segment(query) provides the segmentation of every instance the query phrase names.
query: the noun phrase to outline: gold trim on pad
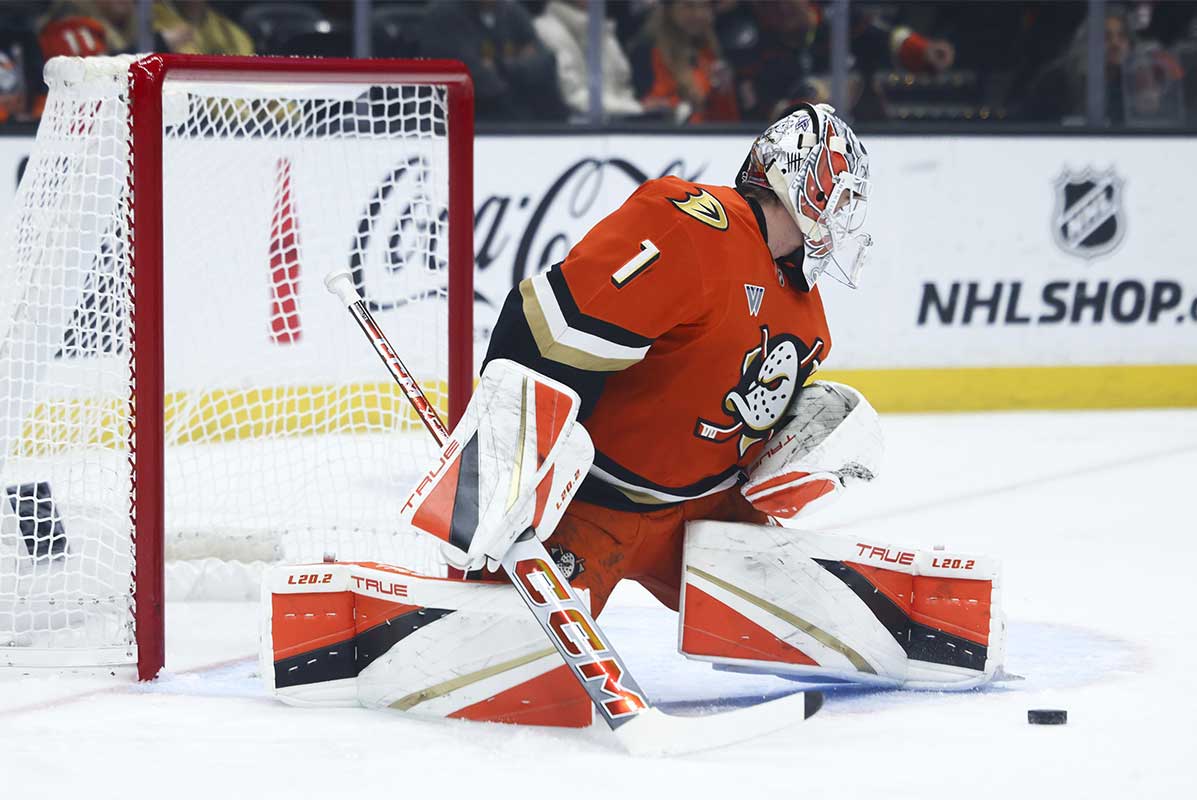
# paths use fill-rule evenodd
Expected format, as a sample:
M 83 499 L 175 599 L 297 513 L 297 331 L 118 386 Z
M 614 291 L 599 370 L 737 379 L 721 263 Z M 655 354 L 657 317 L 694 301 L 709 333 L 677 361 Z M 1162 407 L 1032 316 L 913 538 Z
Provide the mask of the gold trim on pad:
M 848 645 L 815 625 L 768 601 L 752 594 L 696 567 L 687 566 L 686 570 L 750 603 L 792 626 L 801 630 L 828 648 L 839 653 L 849 660 L 853 667 L 862 673 L 875 675 L 877 673 L 861 655 Z
M 447 695 L 452 692 L 494 676 L 531 663 L 556 653 L 555 648 L 550 647 L 464 675 L 449 680 L 410 694 L 390 704 L 390 708 L 406 711 L 423 702 Z
M 521 384 L 520 395 L 520 421 L 517 447 L 506 509 L 507 512 L 512 509 L 519 498 L 523 470 L 524 452 L 526 447 L 527 419 L 528 410 L 527 406 L 528 378 L 524 377 Z

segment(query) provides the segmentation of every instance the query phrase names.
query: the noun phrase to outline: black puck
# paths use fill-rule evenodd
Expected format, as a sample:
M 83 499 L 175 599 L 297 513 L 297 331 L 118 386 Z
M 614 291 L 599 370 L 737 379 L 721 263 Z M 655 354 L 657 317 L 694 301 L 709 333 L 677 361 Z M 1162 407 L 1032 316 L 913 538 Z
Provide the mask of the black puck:
M 1027 711 L 1027 719 L 1029 724 L 1044 725 L 1062 725 L 1067 723 L 1067 711 L 1060 709 L 1032 709 Z

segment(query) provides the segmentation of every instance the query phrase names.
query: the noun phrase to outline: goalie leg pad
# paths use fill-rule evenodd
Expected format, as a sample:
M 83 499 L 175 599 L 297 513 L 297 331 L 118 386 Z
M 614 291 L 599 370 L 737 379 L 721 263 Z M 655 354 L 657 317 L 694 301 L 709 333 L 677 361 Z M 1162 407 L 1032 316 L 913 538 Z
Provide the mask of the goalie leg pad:
M 328 563 L 275 567 L 267 573 L 262 587 L 265 610 L 259 665 L 269 693 L 288 704 L 303 706 L 358 706 L 393 709 L 417 716 L 581 728 L 592 723 L 593 705 L 510 585 L 427 578 L 401 569 L 368 563 Z
M 815 679 L 823 677 L 884 686 L 932 689 L 968 689 L 990 681 L 1004 658 L 1005 623 L 1000 608 L 999 566 L 993 559 L 938 551 L 929 553 L 851 538 L 774 527 L 698 521 L 687 525 L 682 606 L 679 622 L 680 651 L 689 658 L 709 661 L 727 668 Z

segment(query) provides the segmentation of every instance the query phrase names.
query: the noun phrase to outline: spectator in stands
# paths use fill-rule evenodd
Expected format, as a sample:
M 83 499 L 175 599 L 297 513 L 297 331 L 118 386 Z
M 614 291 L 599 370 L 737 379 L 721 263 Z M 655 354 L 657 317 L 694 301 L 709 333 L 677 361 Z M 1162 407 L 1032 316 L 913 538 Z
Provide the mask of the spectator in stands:
M 990 2 L 923 5 L 919 7 L 923 14 L 922 27 L 940 32 L 954 44 L 958 56 L 953 67 L 973 79 L 972 98 L 965 94 L 967 83 L 962 84 L 954 102 L 973 103 L 989 110 L 991 119 L 1007 119 L 1012 98 L 1022 103 L 1030 82 L 1048 62 L 1059 56 L 1068 46 L 1077 27 L 1088 12 L 1087 3 L 1039 2 L 1035 0 Z
M 1030 119 L 1044 121 L 1083 122 L 1087 106 L 1088 22 L 1086 18 L 1077 29 L 1068 50 L 1062 55 L 1046 65 L 1037 77 L 1030 83 L 1023 113 Z M 1130 55 L 1132 43 L 1127 19 L 1124 10 L 1115 6 L 1108 6 L 1104 22 L 1105 48 L 1105 89 L 1107 119 L 1115 124 L 1122 124 L 1126 118 L 1123 87 L 1123 68 Z
M 1144 40 L 1157 42 L 1161 45 L 1169 48 L 1190 42 L 1197 31 L 1197 3 L 1189 2 L 1164 2 L 1160 0 L 1138 0 L 1133 6 L 1130 22 L 1135 37 Z
M 523 7 L 511 0 L 440 0 L 429 5 L 419 36 L 422 55 L 460 59 L 469 68 L 475 87 L 476 113 L 481 120 L 561 121 L 567 114 L 560 93 L 554 56 L 538 39 L 530 17 Z
M 781 1 L 726 4 L 719 18 L 722 39 L 730 62 L 734 65 L 740 106 L 743 117 L 765 120 L 777 119 L 798 102 L 830 102 L 830 89 L 826 74 L 829 69 L 824 33 L 820 30 L 821 16 L 817 7 L 808 0 L 782 0 Z
M 26 98 L 20 66 L 14 62 L 0 44 L 0 123 L 6 122 L 20 114 L 24 110 L 26 103 Z
M 152 20 L 154 30 L 159 33 L 171 52 L 196 54 L 254 55 L 254 45 L 248 34 L 230 19 L 216 11 L 206 0 L 158 0 L 154 3 Z
M 1194 24 L 1197 20 L 1197 7 L 1192 3 L 1164 3 L 1141 0 L 1133 5 L 1128 21 L 1133 41 L 1137 42 L 1123 68 L 1124 90 L 1127 96 L 1127 124 L 1174 126 L 1184 122 L 1186 107 L 1192 117 L 1194 88 L 1191 73 L 1193 66 Z
M 92 55 L 132 53 L 139 51 L 137 14 L 135 0 L 60 0 L 52 5 L 38 36 L 46 59 L 57 55 L 88 56 Z M 240 27 L 216 11 L 204 0 L 156 0 L 152 9 L 153 49 L 182 53 L 228 54 L 250 55 L 254 52 L 252 40 Z
M 563 99 L 573 112 L 586 115 L 590 109 L 590 94 L 588 61 L 589 25 L 588 0 L 553 0 L 547 3 L 543 13 L 534 20 L 535 29 L 541 40 L 555 55 L 559 85 Z M 638 116 L 644 110 L 635 97 L 631 83 L 631 66 L 615 36 L 615 23 L 604 20 L 601 62 L 603 83 L 602 106 L 603 113 L 608 116 Z
M 852 43 L 852 52 L 870 62 L 881 63 L 909 72 L 922 73 L 942 72 L 954 65 L 956 58 L 956 49 L 950 41 L 924 35 L 897 19 L 887 18 L 884 13 L 864 14 L 853 20 Z M 874 49 L 873 57 L 869 57 L 864 51 L 870 48 Z
M 950 40 L 920 32 L 934 26 L 941 7 L 933 4 L 919 4 L 913 7 L 889 6 L 855 8 L 851 17 L 850 47 L 854 62 L 854 73 L 850 80 L 850 89 L 857 119 L 884 118 L 889 116 L 888 101 L 883 87 L 885 78 L 896 73 L 931 75 L 948 71 L 956 65 L 956 47 Z M 940 84 L 935 96 L 924 98 L 923 103 L 928 106 L 935 106 L 937 101 L 956 106 L 979 106 L 975 83 L 963 84 L 964 94 L 947 84 Z
M 138 52 L 138 25 L 134 0 L 59 0 L 52 4 L 40 27 L 39 36 L 40 47 L 46 59 L 61 55 L 72 56 L 110 55 Z
M 734 68 L 742 116 L 770 121 L 785 115 L 798 103 L 830 102 L 830 30 L 819 5 L 809 0 L 757 0 L 753 3 L 722 0 L 718 22 L 721 44 Z M 896 69 L 912 72 L 939 72 L 953 67 L 956 48 L 947 40 L 920 34 L 889 6 L 853 7 L 850 20 L 849 45 L 852 60 L 848 86 L 849 106 L 860 96 L 875 70 Z
M 663 106 L 673 109 L 675 121 L 682 122 L 734 121 L 740 118 L 731 68 L 723 59 L 714 26 L 714 8 L 710 0 L 665 0 L 650 15 L 632 56 L 635 83 L 642 102 L 648 109 Z
M 42 61 L 36 35 L 28 15 L 17 10 L 4 13 L 7 9 L 0 8 L 0 122 L 29 120 L 39 118 L 45 101 L 46 88 L 41 78 Z

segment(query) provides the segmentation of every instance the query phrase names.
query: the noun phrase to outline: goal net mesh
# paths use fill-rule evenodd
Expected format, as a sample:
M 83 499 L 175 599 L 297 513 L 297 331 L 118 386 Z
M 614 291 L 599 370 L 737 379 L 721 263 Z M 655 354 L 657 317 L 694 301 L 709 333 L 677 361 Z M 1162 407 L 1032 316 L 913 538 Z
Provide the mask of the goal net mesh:
M 46 68 L 50 98 L 0 243 L 0 663 L 38 663 L 40 651 L 55 663 L 114 663 L 135 659 L 132 579 L 137 568 L 135 465 L 138 456 L 135 388 L 159 345 L 163 352 L 165 471 L 165 543 L 170 593 L 193 596 L 255 592 L 252 562 L 370 559 L 439 574 L 434 547 L 397 522 L 413 477 L 429 463 L 435 447 L 343 307 L 322 286 L 327 271 L 348 268 L 434 405 L 446 413 L 449 346 L 447 247 L 448 170 L 446 91 L 442 86 L 279 81 L 243 74 L 221 80 L 167 77 L 162 87 L 163 338 L 135 329 L 138 281 L 131 256 L 138 240 L 138 210 L 154 187 L 133 187 L 129 58 L 53 60 Z

